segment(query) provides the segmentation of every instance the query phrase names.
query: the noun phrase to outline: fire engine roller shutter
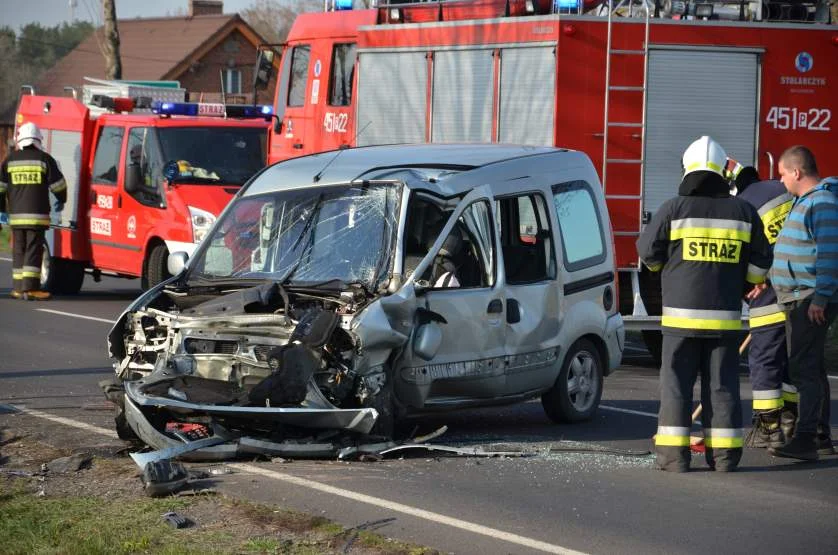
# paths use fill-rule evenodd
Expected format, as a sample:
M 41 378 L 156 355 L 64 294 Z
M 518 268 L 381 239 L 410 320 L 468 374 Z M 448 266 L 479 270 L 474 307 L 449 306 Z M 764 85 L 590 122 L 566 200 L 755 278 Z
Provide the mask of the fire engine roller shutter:
M 360 69 L 358 87 L 358 116 L 356 125 L 359 133 L 357 140 L 358 146 L 400 143 L 423 143 L 426 138 L 426 119 L 427 63 L 424 52 L 361 52 L 359 56 Z
M 78 210 L 78 197 L 79 193 L 78 186 L 80 172 L 81 132 L 51 130 L 48 151 L 55 159 L 65 179 L 67 187 L 67 200 L 61 214 L 62 219 L 59 225 L 67 227 L 78 220 L 77 214 Z
M 524 144 L 550 146 L 554 144 L 553 126 L 554 120 L 556 62 L 554 52 L 554 46 L 548 47 L 508 48 L 501 51 L 500 106 L 499 113 L 499 143 Z
M 492 50 L 488 49 L 471 50 L 437 51 L 434 56 L 432 134 L 432 142 L 490 142 L 492 129 L 493 61 Z
M 728 154 L 744 164 L 753 164 L 755 151 L 759 73 L 759 58 L 757 52 L 713 51 L 701 51 L 652 48 L 649 54 L 646 148 L 644 175 L 644 210 L 653 213 L 668 199 L 676 195 L 682 177 L 681 160 L 683 152 L 692 141 L 703 135 L 709 135 L 719 142 Z

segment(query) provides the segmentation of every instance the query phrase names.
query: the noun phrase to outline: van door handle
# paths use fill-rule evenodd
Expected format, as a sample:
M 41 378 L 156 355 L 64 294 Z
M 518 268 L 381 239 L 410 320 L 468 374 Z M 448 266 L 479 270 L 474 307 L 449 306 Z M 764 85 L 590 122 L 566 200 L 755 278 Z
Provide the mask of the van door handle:
M 487 314 L 498 314 L 503 312 L 503 302 L 499 299 L 493 299 L 489 304 L 487 308 Z
M 293 143 L 293 148 L 296 149 L 303 149 L 303 144 L 301 143 L 295 143 L 294 145 Z
M 506 317 L 507 323 L 513 324 L 520 322 L 521 318 L 520 309 L 520 305 L 518 301 L 514 299 L 507 299 L 507 312 Z

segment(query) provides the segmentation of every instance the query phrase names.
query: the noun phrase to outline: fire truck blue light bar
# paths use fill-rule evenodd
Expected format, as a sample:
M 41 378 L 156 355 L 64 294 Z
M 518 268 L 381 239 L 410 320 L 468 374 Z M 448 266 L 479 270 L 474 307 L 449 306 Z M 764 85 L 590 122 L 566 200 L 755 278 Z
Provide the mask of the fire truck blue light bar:
M 156 101 L 152 103 L 152 112 L 164 116 L 202 116 L 244 118 L 255 118 L 270 119 L 273 113 L 273 107 L 269 105 L 245 105 L 213 103 L 188 103 Z

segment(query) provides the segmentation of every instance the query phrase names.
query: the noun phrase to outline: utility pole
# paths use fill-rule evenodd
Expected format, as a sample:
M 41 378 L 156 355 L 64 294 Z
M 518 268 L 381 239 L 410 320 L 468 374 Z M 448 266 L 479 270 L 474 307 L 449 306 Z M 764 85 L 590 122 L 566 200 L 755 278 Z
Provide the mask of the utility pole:
M 122 79 L 122 70 L 120 52 L 120 42 L 117 24 L 115 4 L 115 0 L 103 0 L 104 22 L 104 29 L 105 39 L 103 47 L 103 52 L 106 62 L 106 79 Z

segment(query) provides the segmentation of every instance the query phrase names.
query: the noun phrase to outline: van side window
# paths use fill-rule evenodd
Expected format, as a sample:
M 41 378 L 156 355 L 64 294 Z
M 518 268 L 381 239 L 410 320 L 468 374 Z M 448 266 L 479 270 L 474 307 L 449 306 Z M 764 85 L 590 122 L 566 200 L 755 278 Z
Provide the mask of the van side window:
M 310 53 L 310 45 L 299 46 L 294 47 L 291 56 L 291 69 L 290 82 L 288 92 L 287 106 L 303 106 L 305 101 Z
M 116 185 L 117 181 L 121 149 L 124 135 L 124 128 L 120 127 L 105 126 L 100 129 L 94 160 L 92 175 L 92 182 L 99 184 L 105 184 Z
M 492 287 L 495 282 L 495 246 L 490 206 L 487 201 L 476 201 L 464 210 L 434 258 L 434 262 L 422 278 L 429 282 L 430 286 L 437 289 L 456 288 L 481 288 Z M 435 231 L 430 234 L 429 241 L 433 242 L 445 224 L 445 220 L 440 220 Z
M 542 195 L 538 194 L 523 195 L 498 199 L 498 211 L 501 223 L 500 227 L 501 245 L 503 253 L 507 283 L 513 285 L 540 281 L 555 278 L 555 263 L 546 203 Z
M 347 106 L 351 104 L 352 98 L 352 88 L 356 55 L 356 46 L 353 42 L 348 44 L 335 44 L 333 49 L 330 82 L 329 106 Z
M 578 180 L 553 186 L 554 203 L 561 235 L 564 257 L 564 265 L 568 270 L 573 271 L 597 265 L 606 259 L 605 235 L 594 195 L 590 185 L 586 181 Z
M 128 148 L 125 162 L 126 168 L 126 191 L 130 174 L 136 174 L 140 188 L 136 190 L 127 191 L 140 202 L 153 205 L 158 205 L 160 201 L 160 187 L 162 179 L 162 166 L 161 157 L 154 138 L 154 133 L 151 128 L 130 128 L 128 139 Z

